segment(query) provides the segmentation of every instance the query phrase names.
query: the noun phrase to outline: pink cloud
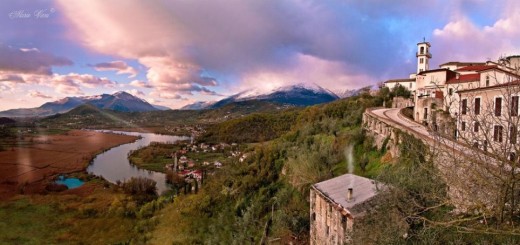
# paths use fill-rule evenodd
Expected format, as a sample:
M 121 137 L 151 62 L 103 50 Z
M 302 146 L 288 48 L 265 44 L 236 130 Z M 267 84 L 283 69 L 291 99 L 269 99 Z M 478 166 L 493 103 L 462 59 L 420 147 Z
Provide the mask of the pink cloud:
M 142 88 L 152 88 L 154 87 L 149 84 L 145 82 L 137 80 L 134 80 L 129 83 L 132 86 Z
M 46 95 L 38 91 L 32 90 L 28 92 L 31 97 L 38 98 L 49 99 L 54 97 L 47 95 Z
M 92 65 L 93 68 L 98 71 L 116 71 L 116 74 L 129 74 L 129 78 L 131 78 L 135 77 L 138 73 L 136 69 L 131 66 L 129 66 L 126 62 L 122 61 L 113 61 L 111 62 L 105 62 Z
M 17 49 L 4 45 L 0 43 L 0 71 L 7 72 L 35 74 L 43 74 L 48 75 L 52 74 L 52 66 L 64 66 L 73 65 L 72 61 L 66 58 L 56 56 L 44 52 L 40 52 L 38 49 L 32 48 L 27 48 Z

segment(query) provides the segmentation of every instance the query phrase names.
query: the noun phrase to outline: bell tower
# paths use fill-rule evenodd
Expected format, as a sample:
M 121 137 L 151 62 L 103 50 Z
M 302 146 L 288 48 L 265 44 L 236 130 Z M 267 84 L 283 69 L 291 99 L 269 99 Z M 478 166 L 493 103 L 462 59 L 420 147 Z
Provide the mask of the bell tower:
M 433 57 L 429 51 L 430 46 L 431 47 L 430 43 L 425 41 L 425 39 L 422 40 L 424 41 L 417 44 L 418 48 L 418 50 L 416 54 L 417 60 L 417 74 L 421 73 L 420 72 L 429 70 L 429 59 Z

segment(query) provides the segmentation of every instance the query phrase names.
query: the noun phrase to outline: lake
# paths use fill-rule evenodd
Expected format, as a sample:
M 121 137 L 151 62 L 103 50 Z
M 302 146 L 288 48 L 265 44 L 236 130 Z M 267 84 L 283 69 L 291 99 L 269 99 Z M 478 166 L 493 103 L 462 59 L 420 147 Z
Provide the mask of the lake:
M 123 182 L 133 177 L 144 177 L 152 179 L 157 182 L 157 190 L 159 194 L 169 189 L 166 182 L 166 175 L 163 173 L 141 169 L 131 164 L 128 159 L 129 152 L 147 146 L 152 142 L 169 143 L 173 143 L 182 140 L 190 139 L 188 137 L 164 135 L 149 133 L 115 131 L 103 130 L 96 130 L 102 132 L 115 133 L 136 136 L 141 136 L 142 138 L 134 142 L 118 146 L 96 156 L 93 160 L 91 164 L 87 169 L 88 173 L 100 176 L 113 183 L 119 181 Z

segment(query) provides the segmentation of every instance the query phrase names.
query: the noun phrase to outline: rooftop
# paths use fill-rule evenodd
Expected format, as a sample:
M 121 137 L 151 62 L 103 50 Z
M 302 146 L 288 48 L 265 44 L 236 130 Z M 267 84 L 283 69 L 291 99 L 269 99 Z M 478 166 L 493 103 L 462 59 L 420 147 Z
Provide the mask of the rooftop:
M 352 174 L 345 174 L 313 185 L 314 189 L 315 189 L 327 197 L 338 204 L 340 204 L 343 208 L 350 209 L 354 208 L 356 205 L 364 203 L 368 201 L 378 194 L 378 188 L 382 188 L 384 185 L 378 184 L 373 180 Z M 353 188 L 353 195 L 350 201 L 347 200 L 347 193 L 349 188 Z
M 438 65 L 441 66 L 451 65 L 464 66 L 471 66 L 480 65 L 484 65 L 487 63 L 481 62 L 466 62 L 450 61 L 452 62 L 448 62 Z
M 459 75 L 459 78 L 455 77 L 452 78 L 445 82 L 448 84 L 451 84 L 468 82 L 479 81 L 480 79 L 480 74 L 476 73 L 477 74 L 473 74 Z
M 477 71 L 486 70 L 491 68 L 495 68 L 498 66 L 494 65 L 469 65 L 471 66 L 466 66 L 458 69 L 456 70 L 457 72 L 464 71 Z
M 401 79 L 393 79 L 385 81 L 384 83 L 388 83 L 401 82 L 415 82 L 415 78 L 405 78 Z

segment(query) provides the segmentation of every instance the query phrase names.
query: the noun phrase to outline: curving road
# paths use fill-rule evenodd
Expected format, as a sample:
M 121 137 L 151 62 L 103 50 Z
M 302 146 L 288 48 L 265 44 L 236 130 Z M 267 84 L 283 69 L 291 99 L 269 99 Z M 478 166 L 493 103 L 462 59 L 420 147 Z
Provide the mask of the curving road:
M 401 108 L 382 108 L 380 109 L 376 109 L 371 111 L 372 114 L 384 120 L 388 120 L 408 130 L 413 131 L 414 134 L 421 137 L 423 140 L 427 140 L 429 143 L 434 145 L 439 146 L 447 147 L 448 149 L 457 151 L 459 153 L 470 154 L 474 151 L 469 147 L 460 143 L 440 136 L 432 133 L 424 126 L 404 116 L 400 113 Z

